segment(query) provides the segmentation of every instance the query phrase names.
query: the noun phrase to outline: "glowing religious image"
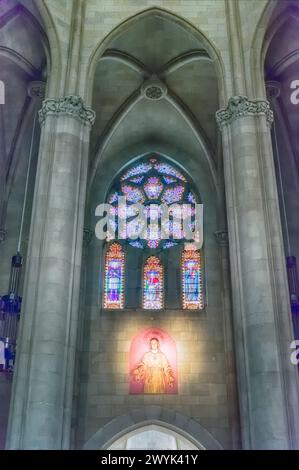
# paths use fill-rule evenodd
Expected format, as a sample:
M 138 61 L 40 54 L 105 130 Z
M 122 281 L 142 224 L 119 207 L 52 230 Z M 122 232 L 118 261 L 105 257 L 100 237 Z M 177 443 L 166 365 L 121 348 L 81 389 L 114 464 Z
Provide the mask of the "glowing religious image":
M 105 272 L 104 291 L 104 308 L 109 309 L 120 309 L 124 308 L 124 255 L 122 247 L 118 243 L 113 243 L 109 248 L 106 254 Z
M 182 271 L 183 293 L 182 297 L 184 309 L 204 309 L 203 289 L 202 278 L 201 259 L 200 251 L 196 250 L 190 248 L 183 251 L 182 258 Z
M 144 267 L 143 292 L 143 309 L 163 309 L 163 267 L 159 259 L 154 256 L 150 256 L 147 260 Z
M 177 394 L 177 378 L 176 349 L 175 344 L 168 334 L 162 330 L 157 328 L 149 328 L 137 335 L 132 342 L 130 353 L 130 393 L 135 394 Z

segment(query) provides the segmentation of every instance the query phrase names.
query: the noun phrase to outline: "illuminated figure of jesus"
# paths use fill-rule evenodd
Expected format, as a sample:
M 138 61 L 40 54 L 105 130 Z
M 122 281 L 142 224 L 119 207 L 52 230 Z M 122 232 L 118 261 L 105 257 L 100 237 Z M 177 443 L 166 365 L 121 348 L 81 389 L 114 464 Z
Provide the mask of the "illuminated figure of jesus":
M 156 338 L 151 338 L 150 343 L 151 350 L 145 353 L 140 364 L 133 370 L 133 375 L 136 381 L 145 383 L 143 392 L 146 394 L 161 394 L 166 393 L 166 386 L 173 387 L 174 381 L 172 370 L 164 353 L 159 350 L 159 340 Z

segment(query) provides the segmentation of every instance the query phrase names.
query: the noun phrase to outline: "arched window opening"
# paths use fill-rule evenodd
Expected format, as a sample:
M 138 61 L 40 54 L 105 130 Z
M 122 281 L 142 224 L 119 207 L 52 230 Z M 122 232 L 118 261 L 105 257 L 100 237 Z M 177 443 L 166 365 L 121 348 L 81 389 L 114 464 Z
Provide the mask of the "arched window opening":
M 182 254 L 182 262 L 181 266 L 182 270 L 182 299 L 183 309 L 189 309 L 187 310 L 198 309 L 204 309 L 204 303 L 202 270 L 201 251 L 190 248 L 185 249 Z
M 107 235 L 107 240 L 111 241 L 117 238 L 126 239 L 131 246 L 142 249 L 168 249 L 188 240 L 199 241 L 201 236 L 196 221 L 197 214 L 196 209 L 197 199 L 193 190 L 183 173 L 168 163 L 155 156 L 144 158 L 139 162 L 123 172 L 114 184 L 109 193 L 107 201 L 110 206 L 110 210 Z
M 163 307 L 164 296 L 163 294 L 164 276 L 163 267 L 159 259 L 155 256 L 150 256 L 147 260 L 144 267 L 143 280 L 143 309 L 162 309 Z
M 124 253 L 121 245 L 117 243 L 114 243 L 110 245 L 106 254 L 105 269 L 104 292 L 104 309 L 124 309 L 124 282 L 125 266 Z

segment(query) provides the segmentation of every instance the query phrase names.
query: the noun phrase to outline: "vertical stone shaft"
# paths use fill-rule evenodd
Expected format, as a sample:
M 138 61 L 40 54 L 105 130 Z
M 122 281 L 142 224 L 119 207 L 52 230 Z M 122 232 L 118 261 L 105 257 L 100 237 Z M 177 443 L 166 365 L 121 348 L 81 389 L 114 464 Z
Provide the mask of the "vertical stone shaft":
M 235 350 L 234 346 L 232 312 L 230 276 L 228 241 L 228 235 L 227 230 L 222 229 L 215 232 L 215 236 L 218 244 L 221 263 L 223 286 L 223 318 L 225 345 L 226 369 L 226 375 L 227 391 L 229 411 L 228 415 L 232 439 L 232 449 L 241 449 L 240 434 L 240 422 L 238 396 L 236 371 Z
M 49 99 L 44 101 L 40 114 L 42 130 L 32 215 L 30 238 L 24 286 L 24 297 L 17 352 L 17 361 L 13 387 L 7 443 L 8 449 L 57 449 L 70 448 L 71 409 L 73 386 L 75 350 L 77 330 L 82 244 L 90 126 L 94 123 L 94 114 L 91 110 L 84 108 L 81 98 L 73 95 L 57 100 Z
M 290 313 L 286 281 L 279 212 L 276 192 L 268 124 L 272 121 L 272 113 L 266 101 L 250 101 L 245 97 L 237 96 L 230 99 L 227 108 L 219 111 L 216 116 L 223 138 L 224 163 L 232 280 L 235 343 L 236 349 L 243 448 L 264 449 L 286 449 L 294 447 L 298 435 L 292 414 L 298 403 L 295 391 L 298 384 L 295 367 L 292 371 L 287 356 L 291 342 Z

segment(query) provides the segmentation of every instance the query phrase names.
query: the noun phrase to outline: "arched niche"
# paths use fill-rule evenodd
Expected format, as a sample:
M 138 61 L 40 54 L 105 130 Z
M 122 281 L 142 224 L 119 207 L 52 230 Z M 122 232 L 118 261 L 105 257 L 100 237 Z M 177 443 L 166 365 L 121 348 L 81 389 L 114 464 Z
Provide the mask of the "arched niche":
M 115 443 L 124 436 L 132 435 L 136 434 L 148 426 L 152 426 L 160 431 L 174 433 L 175 437 L 179 436 L 193 444 L 197 449 L 216 450 L 222 450 L 221 444 L 198 422 L 185 416 L 180 413 L 158 406 L 148 406 L 146 410 L 143 408 L 136 408 L 125 415 L 120 416 L 109 422 L 95 433 L 83 446 L 83 450 L 90 450 L 109 449 Z

